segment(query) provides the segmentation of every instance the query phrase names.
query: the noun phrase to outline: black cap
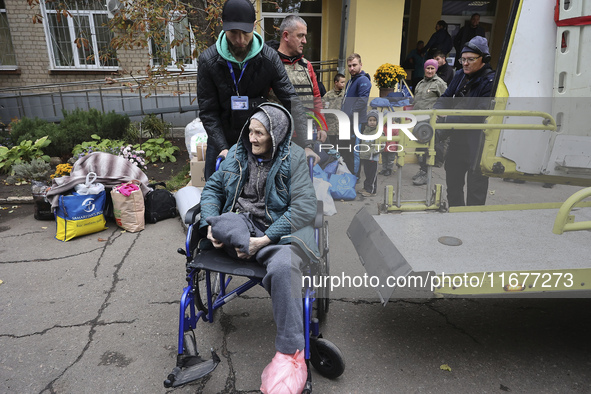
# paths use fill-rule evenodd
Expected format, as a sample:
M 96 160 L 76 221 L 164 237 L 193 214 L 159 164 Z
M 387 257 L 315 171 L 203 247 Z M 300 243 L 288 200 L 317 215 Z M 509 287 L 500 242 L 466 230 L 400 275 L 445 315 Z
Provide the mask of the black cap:
M 223 7 L 222 14 L 223 30 L 225 31 L 237 29 L 249 33 L 253 31 L 256 18 L 255 10 L 253 4 L 248 0 L 227 0 Z

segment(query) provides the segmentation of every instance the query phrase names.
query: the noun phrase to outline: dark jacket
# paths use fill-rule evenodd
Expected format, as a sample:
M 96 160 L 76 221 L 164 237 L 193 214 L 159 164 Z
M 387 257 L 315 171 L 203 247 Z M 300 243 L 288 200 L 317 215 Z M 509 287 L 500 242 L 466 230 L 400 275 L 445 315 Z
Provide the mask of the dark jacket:
M 443 94 L 434 105 L 434 109 L 477 109 L 486 110 L 491 109 L 491 97 L 495 76 L 495 72 L 487 63 L 483 68 L 470 77 L 464 74 L 463 70 L 458 70 L 449 86 Z M 474 161 L 479 150 L 480 139 L 483 133 L 472 130 L 452 130 L 450 134 L 450 146 L 448 154 L 451 152 L 468 152 Z M 480 117 L 470 117 L 448 116 L 445 123 L 483 123 L 486 118 Z
M 231 111 L 231 96 L 236 96 L 236 90 L 226 61 L 219 53 L 215 44 L 206 50 L 199 56 L 197 84 L 198 94 L 199 116 L 208 135 L 208 141 L 220 150 L 228 149 L 237 142 L 243 125 L 250 115 L 252 111 Z M 285 108 L 293 113 L 296 122 L 298 135 L 293 141 L 304 147 L 306 129 L 305 112 L 288 77 L 276 51 L 264 44 L 259 53 L 249 60 L 238 86 L 240 94 L 248 96 L 251 106 L 266 101 L 271 87 Z M 240 77 L 241 69 L 237 63 L 231 63 L 236 77 Z
M 451 66 L 447 63 L 445 63 L 445 64 L 439 67 L 437 71 L 437 75 L 448 85 L 450 84 L 454 76 L 455 72 L 452 66 Z
M 440 29 L 433 34 L 428 42 L 425 46 L 425 51 L 427 51 L 427 58 L 433 58 L 432 54 L 436 49 L 443 51 L 446 55 L 450 52 L 453 47 L 452 43 L 452 39 L 449 33 L 446 29 Z
M 353 120 L 353 113 L 359 113 L 359 123 L 366 123 L 367 111 L 367 105 L 371 87 L 371 79 L 363 70 L 360 73 L 350 79 L 345 86 L 345 93 L 342 104 L 341 110 L 347 114 L 352 122 Z
M 319 260 L 319 252 L 315 242 L 312 224 L 316 214 L 316 196 L 307 165 L 303 149 L 291 143 L 291 136 L 289 132 L 284 140 L 276 145 L 272 165 L 265 182 L 266 228 L 265 233 L 274 244 L 296 244 L 314 261 Z M 218 170 L 208 179 L 201 196 L 201 217 L 200 228 L 202 233 L 206 232 L 207 224 L 206 219 L 211 216 L 218 216 L 224 213 L 234 211 L 238 199 L 249 176 L 248 163 L 249 154 L 248 125 L 245 125 L 239 142 L 231 148 Z M 278 106 L 277 104 L 268 103 L 261 106 L 271 105 Z M 294 129 L 292 120 L 290 130 Z

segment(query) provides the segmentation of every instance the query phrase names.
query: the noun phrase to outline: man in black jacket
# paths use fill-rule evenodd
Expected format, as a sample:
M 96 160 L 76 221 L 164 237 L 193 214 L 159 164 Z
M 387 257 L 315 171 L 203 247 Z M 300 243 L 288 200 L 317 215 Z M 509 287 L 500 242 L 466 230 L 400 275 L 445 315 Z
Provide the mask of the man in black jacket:
M 458 70 L 462 68 L 462 64 L 460 64 L 459 60 L 462 48 L 468 42 L 473 38 L 477 36 L 485 37 L 485 32 L 483 28 L 479 25 L 480 21 L 480 16 L 477 12 L 471 16 L 470 21 L 467 21 L 464 26 L 460 29 L 454 38 L 453 43 L 456 50 L 456 58 L 454 66 Z
M 439 20 L 435 26 L 436 31 L 431 37 L 425 46 L 426 60 L 434 58 L 435 54 L 434 53 L 438 50 L 442 51 L 446 54 L 450 52 L 453 47 L 452 39 L 448 31 L 448 24 L 443 20 Z
M 446 55 L 442 50 L 438 50 L 434 52 L 433 59 L 437 61 L 438 63 L 437 75 L 448 85 L 450 84 L 454 76 L 455 72 L 452 66 L 447 63 Z
M 484 134 L 482 130 L 450 130 L 450 141 L 445 161 L 448 206 L 485 205 L 488 189 L 488 178 L 482 174 L 478 165 L 480 148 Z M 458 70 L 447 89 L 434 105 L 434 109 L 476 109 L 485 110 L 490 109 L 492 89 L 494 83 L 495 73 L 489 65 L 490 57 L 487 40 L 482 37 L 478 36 L 469 41 L 462 50 L 459 60 L 463 66 L 462 70 Z M 475 123 L 484 122 L 484 117 L 466 117 L 448 116 L 445 121 L 449 123 Z M 466 199 L 464 199 L 464 187 L 466 183 Z
M 256 15 L 253 5 L 249 0 L 226 0 L 222 12 L 223 30 L 220 34 L 216 43 L 203 52 L 199 57 L 197 82 L 198 92 L 199 115 L 208 135 L 208 142 L 206 155 L 205 178 L 209 178 L 215 170 L 215 161 L 218 156 L 225 157 L 229 148 L 237 142 L 242 127 L 256 107 L 267 100 L 271 87 L 280 101 L 291 113 L 295 120 L 296 129 L 293 141 L 302 147 L 306 146 L 306 127 L 305 112 L 278 56 L 276 51 L 264 45 L 262 37 L 254 31 Z M 316 156 L 310 149 L 306 149 L 307 156 Z

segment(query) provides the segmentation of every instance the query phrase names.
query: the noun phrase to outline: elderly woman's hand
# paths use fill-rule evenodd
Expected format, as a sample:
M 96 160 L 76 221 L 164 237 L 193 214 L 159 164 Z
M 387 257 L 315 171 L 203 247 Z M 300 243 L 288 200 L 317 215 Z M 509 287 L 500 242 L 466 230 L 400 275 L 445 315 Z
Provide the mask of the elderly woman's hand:
M 213 237 L 212 233 L 211 226 L 208 226 L 207 235 L 207 239 L 209 239 L 212 243 L 215 248 L 221 248 L 225 245 L 224 244 Z
M 271 241 L 267 235 L 260 237 L 251 237 L 249 245 L 249 254 L 245 253 L 236 248 L 235 249 L 239 258 L 244 259 L 248 259 L 255 255 L 259 250 L 271 243 Z

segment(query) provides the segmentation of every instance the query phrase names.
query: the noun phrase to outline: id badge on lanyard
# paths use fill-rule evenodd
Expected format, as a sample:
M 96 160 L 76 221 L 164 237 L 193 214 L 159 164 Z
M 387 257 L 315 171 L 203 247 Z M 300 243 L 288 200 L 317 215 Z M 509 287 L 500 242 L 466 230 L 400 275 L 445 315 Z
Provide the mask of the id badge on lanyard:
M 227 61 L 231 76 L 233 81 L 235 85 L 237 95 L 231 97 L 231 110 L 249 110 L 249 100 L 248 96 L 240 96 L 239 93 L 238 86 L 246 68 L 248 61 L 243 65 L 240 76 L 237 81 L 231 62 Z

